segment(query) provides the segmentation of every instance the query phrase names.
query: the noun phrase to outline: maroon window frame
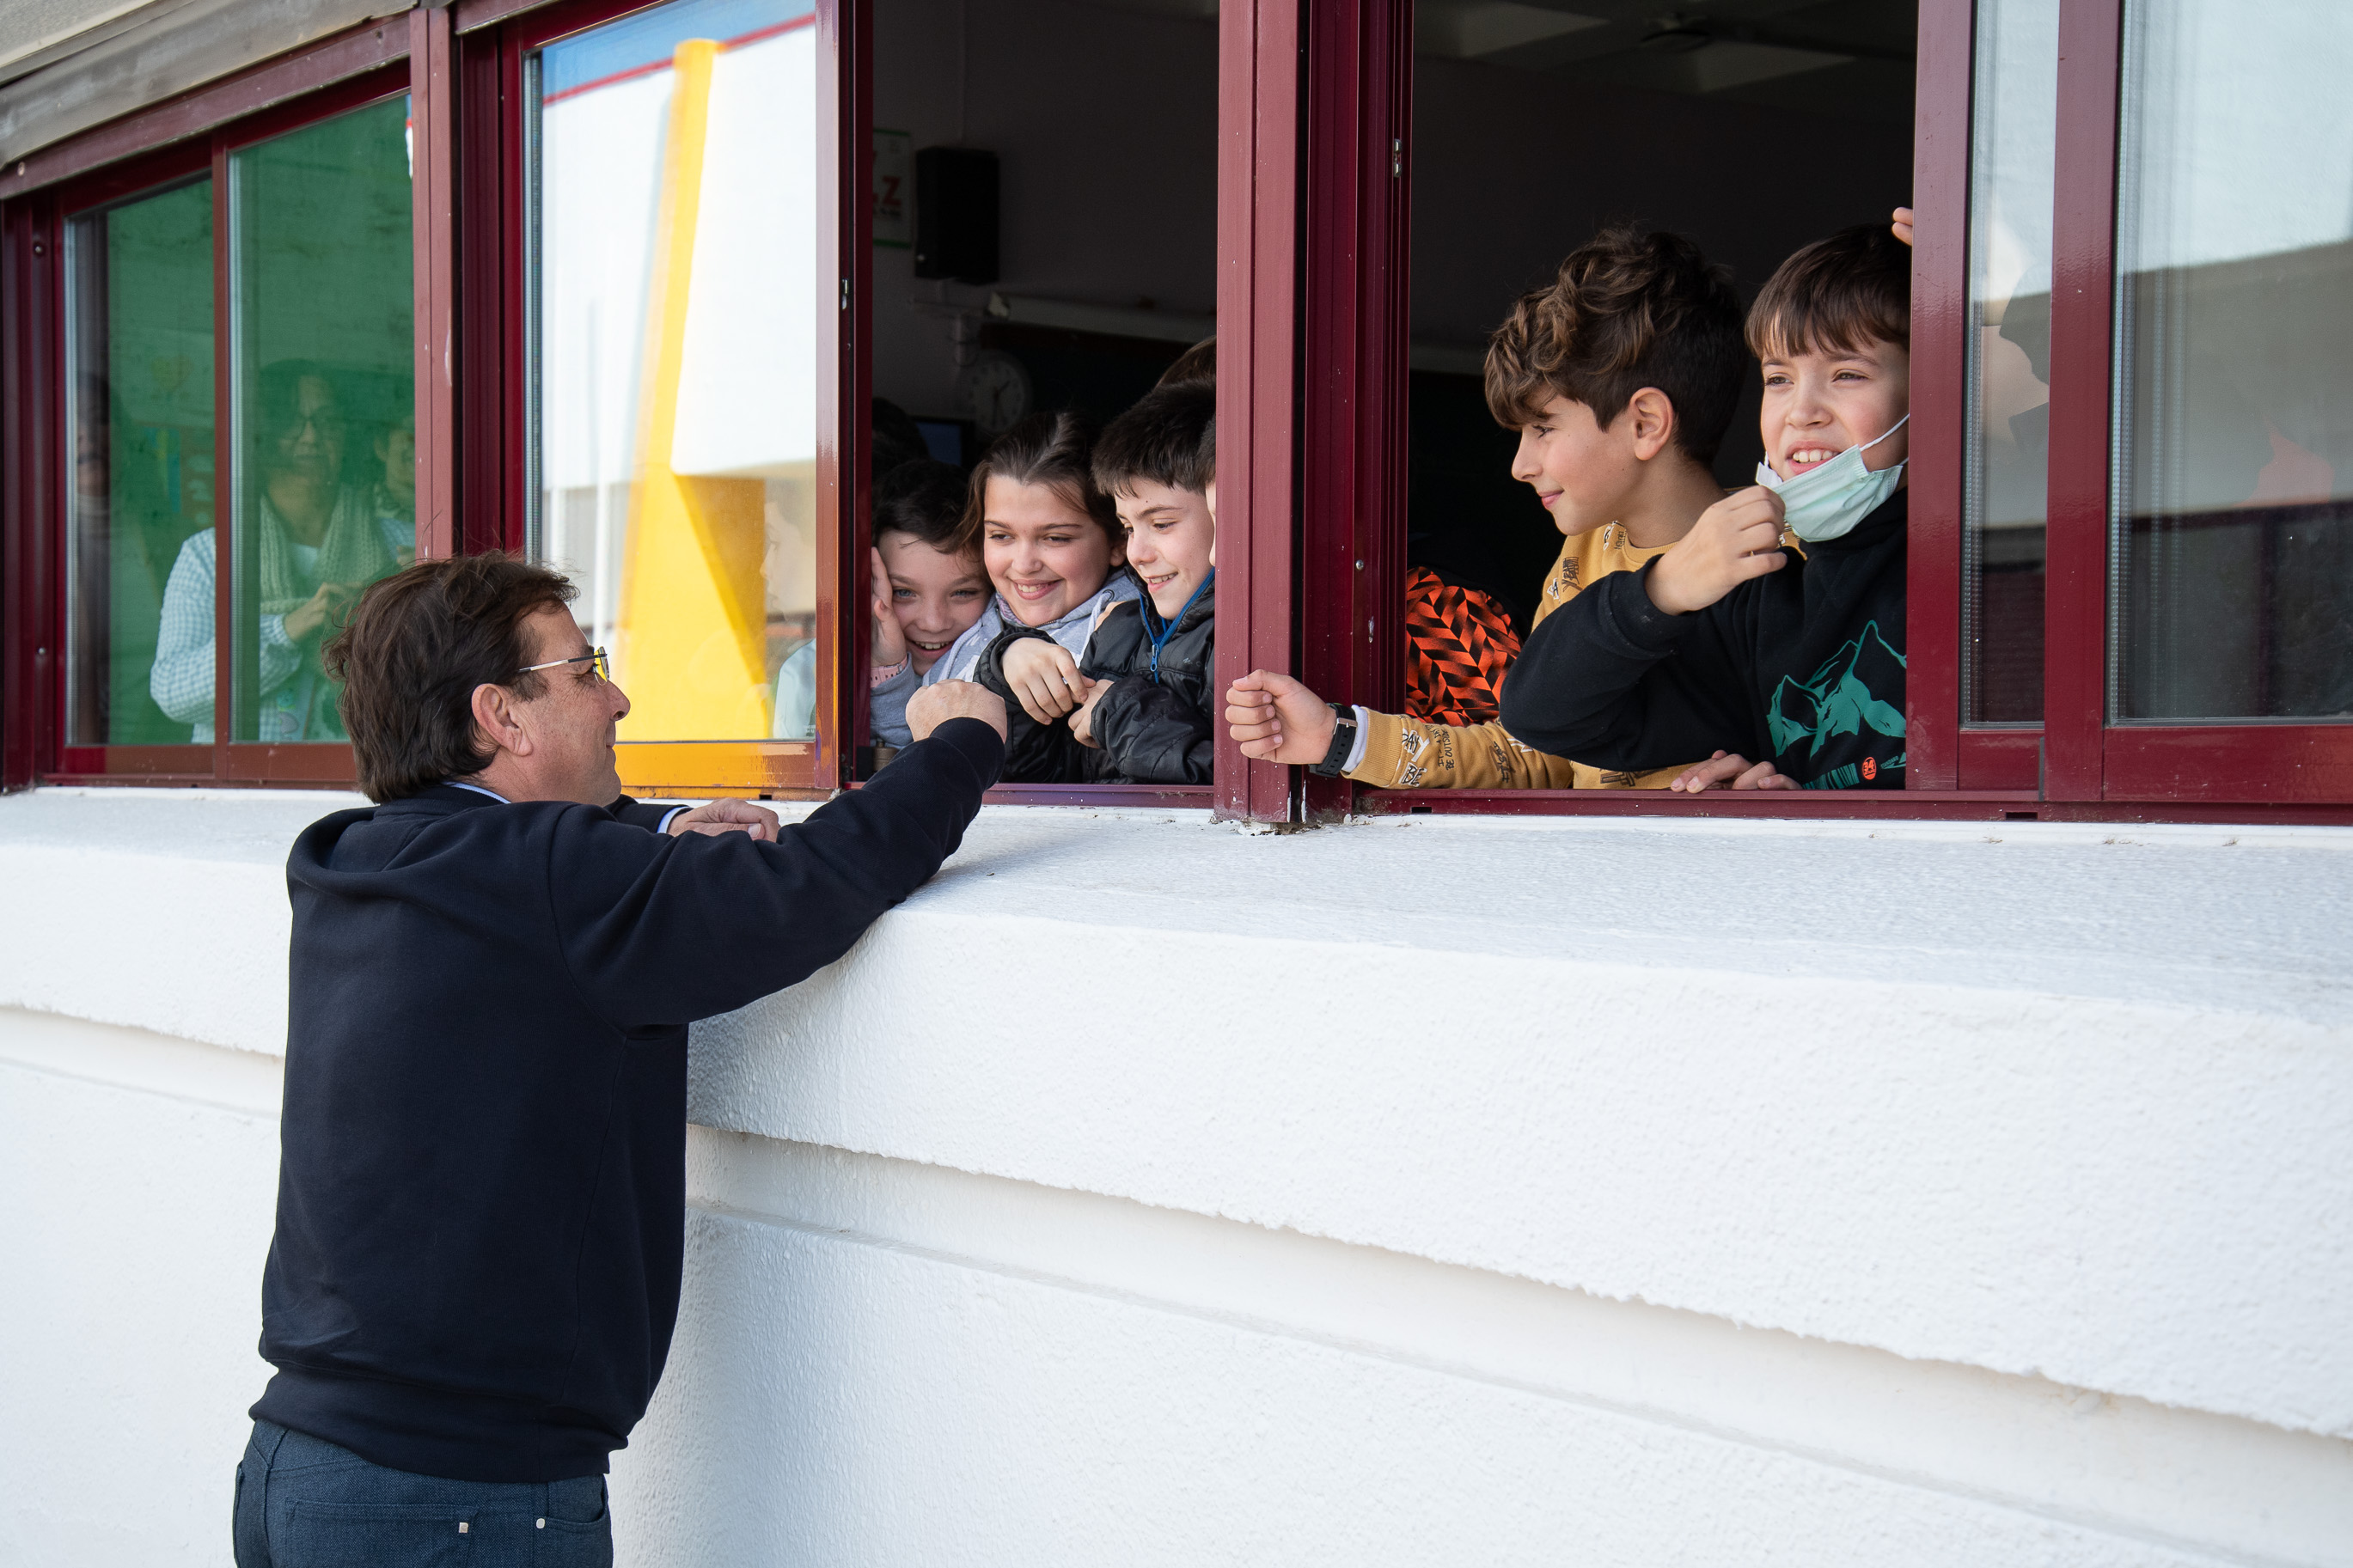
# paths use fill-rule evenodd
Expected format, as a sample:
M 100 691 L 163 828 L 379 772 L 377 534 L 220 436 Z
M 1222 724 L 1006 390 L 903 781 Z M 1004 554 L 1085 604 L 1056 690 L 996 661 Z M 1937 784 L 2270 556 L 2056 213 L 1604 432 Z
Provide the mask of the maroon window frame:
M 818 387 L 817 543 L 818 701 L 816 746 L 728 742 L 662 744 L 662 787 L 682 793 L 823 796 L 865 777 L 867 616 L 871 510 L 867 419 L 871 390 L 869 343 L 872 313 L 867 261 L 871 250 L 871 6 L 854 0 L 818 0 L 820 252 L 833 256 L 845 305 L 821 321 L 818 361 L 831 367 Z M 472 289 L 465 292 L 461 480 L 471 547 L 522 548 L 529 505 L 526 206 L 525 56 L 549 43 L 659 5 L 660 0 L 462 0 L 457 8 L 455 71 L 460 128 L 459 245 Z M 989 791 L 992 804 L 1208 806 L 1210 790 L 1174 786 L 1016 784 Z
M 1224 816 L 1277 821 L 1356 812 L 2353 822 L 2353 725 L 2112 726 L 2105 719 L 2108 465 L 2120 0 L 2062 0 L 2044 726 L 1990 730 L 1960 723 L 1958 667 L 1973 5 L 1921 4 L 1915 129 L 1913 519 L 1909 574 L 1909 787 L 1903 791 L 1677 796 L 1651 791 L 1382 791 L 1244 759 L 1219 725 L 1213 788 L 1011 786 L 996 801 L 1203 805 Z M 227 150 L 396 89 L 403 58 L 419 129 L 417 223 L 421 554 L 521 543 L 524 511 L 522 54 L 543 42 L 646 7 L 647 0 L 464 0 L 339 35 L 41 151 L 0 174 L 1 500 L 8 524 L 0 543 L 0 781 L 342 783 L 351 778 L 348 747 L 63 748 L 62 226 L 67 213 L 225 160 Z M 1298 670 L 1319 692 L 1392 710 L 1399 700 L 1413 0 L 1225 0 L 1219 21 L 1219 317 L 1222 444 L 1219 689 L 1251 667 Z M 864 724 L 866 458 L 867 367 L 871 27 L 863 0 L 818 0 L 824 121 L 834 138 L 821 212 L 849 298 L 832 328 L 832 374 L 820 389 L 819 489 L 819 744 L 804 773 L 778 773 L 773 793 L 822 793 L 854 784 Z
M 2123 0 L 2063 0 L 2061 12 L 2058 149 L 2053 267 L 2052 460 L 2046 718 L 2051 780 L 2072 797 L 2112 802 L 2216 804 L 2260 800 L 2320 805 L 2353 802 L 2353 724 L 2121 725 L 2107 722 L 2110 442 L 2113 399 L 2116 179 Z
M 6 416 L 0 419 L 0 510 L 7 629 L 0 652 L 0 788 L 38 782 L 349 785 L 356 776 L 349 744 L 242 742 L 228 739 L 232 638 L 216 636 L 216 740 L 211 745 L 70 746 L 64 743 L 67 497 L 64 231 L 74 215 L 206 172 L 213 178 L 215 333 L 225 332 L 229 318 L 227 163 L 230 152 L 404 91 L 411 92 L 422 165 L 448 141 L 435 127 L 447 101 L 427 79 L 429 53 L 411 46 L 428 37 L 438 13 L 422 13 L 359 26 L 32 153 L 0 178 L 0 308 L 8 330 L 0 371 Z M 420 517 L 450 509 L 433 503 L 429 451 L 447 452 L 445 399 L 430 403 L 419 377 Z M 427 325 L 444 317 L 453 283 L 447 268 L 417 268 L 420 370 Z M 227 561 L 232 469 L 224 443 L 216 461 L 215 530 Z M 216 420 L 231 408 L 232 355 L 215 354 Z M 227 625 L 233 574 L 218 574 L 216 627 Z M 420 264 L 430 242 L 423 202 L 416 216 Z

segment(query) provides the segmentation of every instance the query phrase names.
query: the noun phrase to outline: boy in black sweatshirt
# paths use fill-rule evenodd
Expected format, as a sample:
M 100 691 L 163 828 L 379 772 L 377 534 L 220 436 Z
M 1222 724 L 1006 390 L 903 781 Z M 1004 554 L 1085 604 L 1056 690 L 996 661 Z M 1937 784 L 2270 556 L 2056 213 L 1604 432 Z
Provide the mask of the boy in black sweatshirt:
M 1762 431 L 1767 455 L 1757 483 L 1710 508 L 1680 542 L 1641 571 L 1610 574 L 1546 619 L 1527 640 L 1503 689 L 1502 723 L 1533 748 L 1611 770 L 1641 770 L 1714 752 L 1674 780 L 1674 789 L 1902 787 L 1905 765 L 1905 493 L 1910 250 L 1886 226 L 1858 226 L 1801 249 L 1774 273 L 1749 312 L 1747 340 L 1764 366 Z M 1784 526 L 1802 542 L 1802 555 L 1777 548 Z
M 976 679 L 1020 703 L 1030 720 L 1062 730 L 1070 751 L 1061 776 L 1085 782 L 1206 784 L 1211 781 L 1212 731 L 1210 693 L 1214 665 L 1215 393 L 1208 386 L 1164 384 L 1106 427 L 1093 450 L 1094 483 L 1113 499 L 1125 532 L 1126 566 L 1144 586 L 1142 599 L 1113 605 L 1097 624 L 1076 668 L 1088 694 L 1065 719 L 1060 710 L 1071 689 L 1068 655 L 1036 629 L 1010 626 L 981 662 Z

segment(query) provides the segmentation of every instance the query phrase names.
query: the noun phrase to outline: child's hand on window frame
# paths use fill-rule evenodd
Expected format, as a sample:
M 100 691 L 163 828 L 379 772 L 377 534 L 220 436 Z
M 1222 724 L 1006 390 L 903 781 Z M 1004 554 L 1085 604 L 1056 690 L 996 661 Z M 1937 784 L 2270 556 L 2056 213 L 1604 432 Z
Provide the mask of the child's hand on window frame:
M 1059 644 L 1046 637 L 1025 637 L 1008 647 L 1002 658 L 1002 669 L 1007 684 L 1029 716 L 1039 724 L 1049 724 L 1077 709 L 1091 692 L 1088 679 L 1080 673 L 1075 658 Z
M 1704 511 L 1687 535 L 1660 557 L 1646 574 L 1646 589 L 1653 605 L 1670 614 L 1691 614 L 1716 603 L 1743 582 L 1782 569 L 1787 561 L 1779 547 L 1784 512 L 1781 498 L 1760 485 L 1734 492 Z
M 1770 760 L 1752 764 L 1745 757 L 1717 750 L 1708 762 L 1695 764 L 1678 774 L 1669 787 L 1674 792 L 1699 793 L 1713 787 L 1726 787 L 1736 790 L 1769 789 L 1795 790 L 1802 787 L 1795 781 L 1779 773 Z
M 869 663 L 876 669 L 893 669 L 908 658 L 905 643 L 893 602 L 893 589 L 885 563 L 878 548 L 871 548 L 871 608 L 873 625 Z
M 1232 736 L 1247 757 L 1289 764 L 1313 765 L 1324 760 L 1338 718 L 1330 706 L 1302 683 L 1284 674 L 1256 668 L 1231 684 L 1227 694 L 1226 718 Z

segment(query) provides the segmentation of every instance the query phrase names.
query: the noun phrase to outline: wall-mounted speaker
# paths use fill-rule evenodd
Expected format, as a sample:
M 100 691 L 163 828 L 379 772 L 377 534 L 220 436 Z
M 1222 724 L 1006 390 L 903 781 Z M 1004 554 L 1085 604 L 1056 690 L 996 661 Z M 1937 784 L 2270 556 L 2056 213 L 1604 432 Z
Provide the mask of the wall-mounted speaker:
M 968 284 L 989 284 L 998 279 L 998 158 L 993 151 L 934 145 L 915 153 L 916 193 L 913 273 L 917 278 L 952 279 Z

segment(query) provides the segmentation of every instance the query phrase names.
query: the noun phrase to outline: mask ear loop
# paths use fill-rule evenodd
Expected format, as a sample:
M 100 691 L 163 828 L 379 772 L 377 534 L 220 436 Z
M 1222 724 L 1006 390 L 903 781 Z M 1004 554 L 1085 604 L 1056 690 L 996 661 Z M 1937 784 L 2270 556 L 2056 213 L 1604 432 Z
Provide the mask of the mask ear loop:
M 1909 412 L 1892 426 L 1880 437 L 1856 448 L 1859 452 L 1867 451 L 1884 441 L 1908 422 Z

